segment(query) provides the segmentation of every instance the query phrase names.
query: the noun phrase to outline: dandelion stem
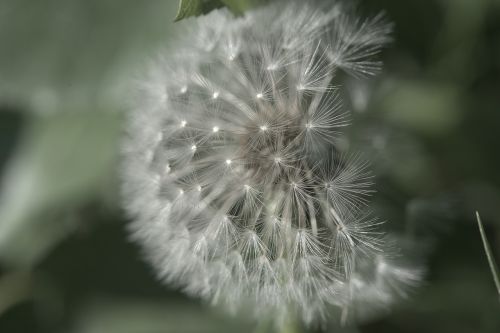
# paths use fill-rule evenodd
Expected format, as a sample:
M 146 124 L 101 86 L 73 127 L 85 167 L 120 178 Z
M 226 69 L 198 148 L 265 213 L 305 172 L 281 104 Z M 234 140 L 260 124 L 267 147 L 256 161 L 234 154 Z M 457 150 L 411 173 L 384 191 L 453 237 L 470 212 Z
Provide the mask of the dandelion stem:
M 273 318 L 271 317 L 265 318 L 259 322 L 254 331 L 254 333 L 298 333 L 300 332 L 298 328 L 295 320 L 288 316 L 281 327 L 277 327 L 273 325 Z
M 476 216 L 479 228 L 480 233 L 482 240 L 484 248 L 494 281 L 499 297 L 499 302 L 500 300 L 500 280 L 497 266 L 496 266 L 492 251 L 488 241 L 486 237 L 482 222 L 478 212 L 476 210 Z

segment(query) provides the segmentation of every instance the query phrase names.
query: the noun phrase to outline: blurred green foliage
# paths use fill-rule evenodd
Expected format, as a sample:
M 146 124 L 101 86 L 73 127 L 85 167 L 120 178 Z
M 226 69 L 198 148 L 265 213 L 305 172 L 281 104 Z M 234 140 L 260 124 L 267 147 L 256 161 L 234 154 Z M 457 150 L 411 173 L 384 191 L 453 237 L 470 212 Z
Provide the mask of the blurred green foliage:
M 0 332 L 73 332 L 78 333 L 121 332 L 270 332 L 264 321 L 259 326 L 244 319 L 227 316 L 158 283 L 136 246 L 127 242 L 126 219 L 119 207 L 118 165 L 123 112 L 127 107 L 127 84 L 159 50 L 168 49 L 168 41 L 176 35 L 177 28 L 173 22 L 179 9 L 177 1 L 47 0 L 3 0 L 0 9 Z M 423 260 L 428 268 L 427 281 L 413 296 L 385 316 L 355 328 L 326 328 L 331 331 L 392 332 L 500 332 L 500 308 L 473 214 L 479 209 L 496 258 L 500 257 L 500 0 L 424 0 L 400 1 L 376 0 L 360 2 L 361 13 L 384 12 L 395 23 L 394 42 L 382 55 L 386 67 L 380 77 L 359 88 L 360 96 L 352 96 L 351 106 L 355 114 L 350 143 L 361 146 L 371 158 L 378 180 L 374 208 L 393 228 L 413 240 L 411 256 Z M 220 1 L 238 12 L 247 9 L 248 1 Z M 306 331 L 299 327 L 289 327 L 290 332 Z

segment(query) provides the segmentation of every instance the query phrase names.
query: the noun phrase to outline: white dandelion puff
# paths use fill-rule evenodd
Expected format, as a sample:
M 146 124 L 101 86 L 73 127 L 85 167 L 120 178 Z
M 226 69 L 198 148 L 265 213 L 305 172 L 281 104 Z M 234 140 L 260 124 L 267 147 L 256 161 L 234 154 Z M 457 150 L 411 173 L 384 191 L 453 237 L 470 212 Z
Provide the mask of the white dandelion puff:
M 388 40 L 389 27 L 379 16 L 362 22 L 340 3 L 318 8 L 311 4 L 291 0 L 253 11 L 242 18 L 235 18 L 225 11 L 217 11 L 196 20 L 185 42 L 180 41 L 174 52 L 153 63 L 144 79 L 139 83 L 127 129 L 128 135 L 124 145 L 124 183 L 125 205 L 133 220 L 131 227 L 133 237 L 143 245 L 145 252 L 163 281 L 181 287 L 188 293 L 213 303 L 227 305 L 232 311 L 251 304 L 256 316 L 274 314 L 277 322 L 287 316 L 298 315 L 308 324 L 321 322 L 332 316 L 332 307 L 344 311 L 363 301 L 365 291 L 371 302 L 391 303 L 394 293 L 403 294 L 398 279 L 411 281 L 417 275 L 384 259 L 384 244 L 379 221 L 366 212 L 373 179 L 360 155 L 345 152 L 337 142 L 350 119 L 341 101 L 339 71 L 360 76 L 373 74 L 380 64 L 372 58 Z

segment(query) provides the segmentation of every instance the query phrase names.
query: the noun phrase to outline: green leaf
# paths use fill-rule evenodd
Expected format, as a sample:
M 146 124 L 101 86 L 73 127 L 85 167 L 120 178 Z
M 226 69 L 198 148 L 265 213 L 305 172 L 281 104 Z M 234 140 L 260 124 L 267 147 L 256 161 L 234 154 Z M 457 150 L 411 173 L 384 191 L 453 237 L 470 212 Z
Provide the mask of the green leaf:
M 175 18 L 174 21 L 178 21 L 191 16 L 197 16 L 201 14 L 202 12 L 201 0 L 181 0 L 179 4 L 179 7 Z
M 161 48 L 168 45 L 174 34 L 173 28 L 175 24 L 169 19 L 165 23 L 165 13 L 170 16 L 176 15 L 178 1 L 150 1 L 122 0 L 117 8 L 108 1 L 96 0 L 77 1 L 57 0 L 1 0 L 0 5 L 0 92 L 2 103 L 27 112 L 46 113 L 94 109 L 96 105 L 102 105 L 107 109 L 118 110 L 122 108 L 123 97 L 128 95 L 121 90 L 130 80 L 145 63 L 144 59 Z
M 179 5 L 178 11 L 174 21 L 179 21 L 188 17 L 201 15 L 206 14 L 215 9 L 226 6 L 230 11 L 236 15 L 241 15 L 247 10 L 260 4 L 267 2 L 269 0 L 180 0 Z
M 24 137 L 16 154 L 10 162 L 5 174 L 0 194 L 0 262 L 14 266 L 30 266 L 43 256 L 57 242 L 74 229 L 76 222 L 73 212 L 87 202 L 94 200 L 111 188 L 116 174 L 116 163 L 118 158 L 121 118 L 119 114 L 97 111 L 60 113 L 35 119 L 25 131 Z
M 224 4 L 226 6 L 235 14 L 237 15 L 241 15 L 247 10 L 253 7 L 258 3 L 256 2 L 261 2 L 263 1 L 253 0 L 221 0 Z
M 176 22 L 189 17 L 193 16 L 197 16 L 208 13 L 214 9 L 222 7 L 224 5 L 221 1 L 217 0 L 180 0 L 178 10 L 176 16 L 174 20 Z

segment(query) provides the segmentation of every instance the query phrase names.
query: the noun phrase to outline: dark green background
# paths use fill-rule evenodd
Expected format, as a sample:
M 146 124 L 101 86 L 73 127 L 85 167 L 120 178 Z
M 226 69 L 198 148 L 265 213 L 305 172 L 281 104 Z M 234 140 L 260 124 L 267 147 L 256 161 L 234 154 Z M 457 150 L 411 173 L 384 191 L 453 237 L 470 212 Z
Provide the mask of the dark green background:
M 4 0 L 0 1 L 0 265 L 0 333 L 36 332 L 107 333 L 158 332 L 269 332 L 264 322 L 259 327 L 245 319 L 228 317 L 157 283 L 151 268 L 141 261 L 138 248 L 127 240 L 124 216 L 119 207 L 117 170 L 121 125 L 126 104 L 126 84 L 159 49 L 169 51 L 169 40 L 182 34 L 182 24 L 193 24 L 192 18 L 174 25 L 177 1 L 43 0 Z M 422 286 L 390 312 L 358 327 L 344 328 L 350 332 L 500 332 L 500 303 L 487 265 L 473 212 L 479 209 L 496 257 L 500 259 L 500 0 L 364 0 L 358 5 L 362 14 L 376 13 L 382 10 L 395 25 L 394 43 L 381 54 L 385 64 L 383 75 L 365 85 L 371 92 L 367 108 L 353 105 L 355 122 L 351 129 L 351 140 L 370 157 L 378 180 L 374 206 L 378 213 L 389 222 L 387 227 L 412 240 L 407 252 L 428 270 Z M 298 326 L 285 328 L 286 332 L 306 332 Z M 328 331 L 341 331 L 333 326 Z

